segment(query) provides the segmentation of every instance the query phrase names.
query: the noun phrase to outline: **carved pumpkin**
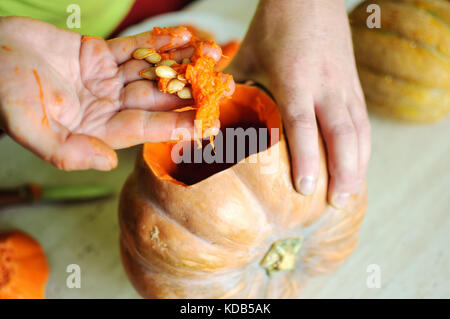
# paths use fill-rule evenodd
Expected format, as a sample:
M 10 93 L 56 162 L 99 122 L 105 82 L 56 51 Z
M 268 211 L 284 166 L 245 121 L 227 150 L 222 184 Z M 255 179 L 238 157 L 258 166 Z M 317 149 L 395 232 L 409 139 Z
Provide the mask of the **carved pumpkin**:
M 146 144 L 138 156 L 135 169 L 122 190 L 119 212 L 121 232 L 121 253 L 126 272 L 139 293 L 146 298 L 296 298 L 307 276 L 331 272 L 350 255 L 357 243 L 358 231 L 366 209 L 366 189 L 353 196 L 345 209 L 339 211 L 329 206 L 326 199 L 328 176 L 323 146 L 320 140 L 321 162 L 317 191 L 306 198 L 295 191 L 292 185 L 288 148 L 282 130 L 280 116 L 272 99 L 256 87 L 237 85 L 233 98 L 222 101 L 220 108 L 221 129 L 240 127 L 265 127 L 270 129 L 269 148 L 253 154 L 246 149 L 246 159 L 235 158 L 238 164 L 222 163 L 186 163 L 176 164 L 171 157 L 172 149 L 179 144 L 169 143 Z M 216 136 L 216 152 L 220 151 L 220 137 Z M 277 138 L 277 128 L 281 131 Z M 204 146 L 204 151 L 212 151 Z
M 350 15 L 355 53 L 361 83 L 370 109 L 387 116 L 404 120 L 420 122 L 425 122 L 438 120 L 450 112 L 450 3 L 446 0 L 417 0 L 377 1 L 369 0 L 358 6 Z M 370 13 L 366 12 L 369 4 L 379 5 L 381 28 L 375 28 L 369 29 L 366 24 Z
M 9 231 L 11 232 L 0 233 L 0 299 L 40 299 L 44 298 L 45 288 L 48 278 L 49 270 L 44 252 L 38 242 L 28 235 L 20 231 Z

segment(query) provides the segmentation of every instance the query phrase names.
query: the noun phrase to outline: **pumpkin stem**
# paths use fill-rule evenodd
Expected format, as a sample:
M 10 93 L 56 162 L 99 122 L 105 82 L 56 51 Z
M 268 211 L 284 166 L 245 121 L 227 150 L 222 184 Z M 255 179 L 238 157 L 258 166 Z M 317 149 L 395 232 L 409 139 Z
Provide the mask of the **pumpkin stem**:
M 302 242 L 302 238 L 288 238 L 290 239 L 279 240 L 274 242 L 271 246 L 269 250 L 265 255 L 260 263 L 261 266 L 265 268 L 268 276 L 270 277 L 276 273 L 286 270 L 292 270 L 295 266 L 298 253 L 300 250 Z

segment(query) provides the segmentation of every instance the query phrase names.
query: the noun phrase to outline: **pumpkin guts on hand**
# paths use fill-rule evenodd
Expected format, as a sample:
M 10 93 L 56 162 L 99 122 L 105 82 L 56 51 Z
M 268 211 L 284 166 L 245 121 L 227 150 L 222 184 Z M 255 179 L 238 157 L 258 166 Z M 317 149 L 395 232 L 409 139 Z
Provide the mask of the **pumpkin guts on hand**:
M 40 21 L 18 17 L 0 18 L 0 99 L 1 107 L 0 127 L 16 141 L 43 159 L 64 170 L 80 170 L 85 169 L 110 170 L 118 164 L 114 150 L 148 142 L 169 141 L 175 128 L 184 128 L 193 132 L 195 111 L 171 112 L 171 110 L 193 104 L 192 100 L 160 92 L 156 84 L 141 77 L 138 73 L 149 67 L 148 61 L 132 59 L 133 51 L 142 47 L 171 52 L 175 59 L 180 61 L 191 58 L 194 52 L 185 46 L 192 40 L 192 34 L 185 28 L 180 27 L 169 29 L 170 34 L 146 32 L 132 37 L 117 38 L 108 41 L 95 37 L 83 37 L 77 33 L 60 29 Z M 218 61 L 222 55 L 220 47 L 205 42 L 202 47 L 202 55 L 213 61 Z M 226 78 L 228 89 L 223 94 L 233 94 L 234 84 L 231 78 Z

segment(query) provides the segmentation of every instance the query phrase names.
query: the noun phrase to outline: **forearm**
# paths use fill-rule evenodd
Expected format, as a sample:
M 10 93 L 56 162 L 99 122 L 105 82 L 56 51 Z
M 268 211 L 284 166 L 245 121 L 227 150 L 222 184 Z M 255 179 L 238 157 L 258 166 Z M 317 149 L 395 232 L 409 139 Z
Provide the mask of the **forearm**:
M 255 15 L 263 17 L 262 21 L 266 21 L 270 25 L 274 25 L 276 30 L 282 26 L 286 26 L 289 30 L 296 26 L 308 24 L 309 22 L 322 28 L 322 24 L 317 22 L 320 16 L 322 22 L 324 18 L 329 22 L 334 22 L 330 19 L 335 19 L 335 22 L 341 19 L 343 15 L 346 16 L 345 1 L 343 0 L 285 0 L 281 1 L 277 0 L 260 0 L 260 2 Z M 329 25 L 329 30 L 334 29 L 333 25 Z M 273 30 L 270 26 L 267 31 Z M 277 30 L 279 32 L 284 32 L 284 30 Z
M 297 58 L 290 55 L 299 53 L 293 51 L 294 43 L 298 44 L 302 42 L 317 43 L 321 42 L 325 45 L 331 41 L 340 41 L 343 35 L 349 34 L 349 30 L 344 0 L 269 0 L 261 0 L 255 14 L 239 53 L 241 58 L 233 61 L 232 69 L 251 74 L 270 71 L 273 63 L 270 59 L 271 54 L 263 54 L 270 50 L 284 51 L 288 58 Z M 347 40 L 345 51 L 351 49 Z

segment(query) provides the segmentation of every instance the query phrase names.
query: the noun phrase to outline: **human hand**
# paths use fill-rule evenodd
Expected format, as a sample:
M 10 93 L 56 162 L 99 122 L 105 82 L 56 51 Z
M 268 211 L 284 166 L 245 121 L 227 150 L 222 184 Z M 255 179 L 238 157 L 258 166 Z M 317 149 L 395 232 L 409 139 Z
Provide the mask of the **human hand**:
M 147 142 L 158 142 L 170 140 L 174 129 L 183 128 L 194 130 L 194 111 L 178 112 L 164 112 L 192 104 L 193 100 L 183 100 L 173 95 L 160 93 L 153 81 L 142 80 L 139 76 L 140 71 L 149 67 L 147 61 L 130 59 L 136 48 L 151 48 L 158 49 L 164 46 L 167 50 L 182 47 L 190 41 L 192 35 L 185 29 L 176 27 L 173 31 L 176 36 L 172 39 L 167 34 L 153 37 L 150 32 L 131 37 L 118 38 L 108 41 L 99 38 L 87 37 L 83 38 L 77 33 L 60 29 L 41 21 L 18 17 L 0 18 L 0 127 L 16 141 L 56 167 L 65 170 L 77 170 L 86 169 L 109 170 L 117 166 L 117 156 L 113 150 Z M 181 60 L 192 55 L 193 49 L 185 47 L 175 52 L 175 60 Z M 221 56 L 220 48 L 204 46 L 207 53 L 218 61 Z
M 315 189 L 319 167 L 318 131 L 316 117 L 326 144 L 330 177 L 329 192 L 329 202 L 338 208 L 346 205 L 350 194 L 357 192 L 365 176 L 370 155 L 370 127 L 363 95 L 356 69 L 344 0 L 299 1 L 295 0 L 261 0 L 260 4 L 238 54 L 226 72 L 234 75 L 235 79 L 242 80 L 250 79 L 261 82 L 272 92 L 280 108 L 286 130 L 292 159 L 293 179 L 297 190 L 304 195 L 310 195 Z

